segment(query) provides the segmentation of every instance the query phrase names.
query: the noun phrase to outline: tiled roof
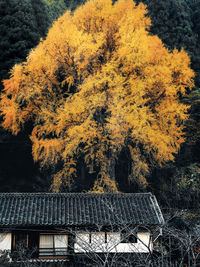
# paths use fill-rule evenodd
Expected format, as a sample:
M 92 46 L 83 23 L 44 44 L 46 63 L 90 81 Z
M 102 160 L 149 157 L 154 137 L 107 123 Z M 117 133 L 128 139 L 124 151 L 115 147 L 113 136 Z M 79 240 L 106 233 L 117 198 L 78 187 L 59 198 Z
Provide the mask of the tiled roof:
M 154 225 L 163 224 L 164 220 L 156 199 L 151 193 L 143 193 L 139 194 L 129 193 L 112 194 L 72 193 L 0 193 L 0 226 L 19 226 L 23 225 L 38 226 L 43 226 L 47 225 L 52 226 L 68 226 L 73 225 L 77 226 L 96 225 L 124 224 L 141 225 Z

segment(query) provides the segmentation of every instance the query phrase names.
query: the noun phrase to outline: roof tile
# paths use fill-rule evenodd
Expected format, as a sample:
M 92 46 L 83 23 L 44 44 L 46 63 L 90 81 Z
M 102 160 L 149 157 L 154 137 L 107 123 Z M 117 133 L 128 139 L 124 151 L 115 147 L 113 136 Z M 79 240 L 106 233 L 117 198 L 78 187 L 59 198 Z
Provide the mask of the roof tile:
M 91 225 L 129 224 L 138 225 L 152 225 L 163 224 L 164 220 L 156 199 L 151 193 L 140 193 L 142 194 L 127 193 L 113 194 L 71 193 L 0 193 L 0 226 L 11 225 L 19 226 L 22 225 L 50 225 L 61 226 L 74 225 L 78 226 Z

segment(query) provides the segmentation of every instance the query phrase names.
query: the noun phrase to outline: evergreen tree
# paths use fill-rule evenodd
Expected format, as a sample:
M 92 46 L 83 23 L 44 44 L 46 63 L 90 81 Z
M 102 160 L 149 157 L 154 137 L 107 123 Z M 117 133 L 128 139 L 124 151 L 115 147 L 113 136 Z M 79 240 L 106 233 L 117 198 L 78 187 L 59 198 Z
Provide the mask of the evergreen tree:
M 43 0 L 0 0 L 0 90 L 2 87 L 2 80 L 6 79 L 9 75 L 9 71 L 15 63 L 18 63 L 24 60 L 31 49 L 37 45 L 41 37 L 45 36 L 49 25 L 49 20 L 44 7 L 45 7 Z M 31 190 L 33 186 L 31 179 L 38 171 L 38 170 L 31 159 L 31 149 L 24 136 L 12 137 L 5 132 L 1 127 L 0 130 L 0 147 L 2 155 L 1 159 L 0 170 L 1 190 L 7 191 L 9 190 L 18 191 L 21 185 L 21 190 Z M 28 168 L 22 168 L 22 162 L 26 167 Z M 29 182 L 27 179 L 29 177 Z
M 200 86 L 200 0 L 192 0 L 187 4 L 189 4 L 192 10 L 192 16 L 193 22 L 194 28 L 193 26 L 194 35 L 196 36 L 197 40 L 196 47 L 194 52 L 193 61 L 193 67 L 196 73 L 196 83 L 199 88 Z
M 66 11 L 67 7 L 64 1 L 65 0 L 42 0 L 44 1 L 46 5 L 46 9 L 49 17 L 50 23 L 51 25 L 53 21 L 54 21 Z
M 0 65 L 0 81 L 8 77 L 8 73 L 10 68 L 16 63 L 23 61 L 26 57 L 31 48 L 37 45 L 41 37 L 45 35 L 47 25 L 44 21 L 48 21 L 47 14 L 41 11 L 42 5 L 45 5 L 39 0 L 0 0 Z
M 193 12 L 193 16 L 194 28 L 195 33 L 199 34 L 198 35 L 199 42 L 200 40 L 200 0 L 190 0 L 192 1 L 188 1 L 188 3 L 190 6 Z
M 74 10 L 79 6 L 85 3 L 87 1 L 85 0 L 64 0 L 67 7 L 67 9 L 69 9 L 73 11 Z
M 47 6 L 44 0 L 30 0 L 31 2 L 32 7 L 34 12 L 34 18 L 36 22 L 37 27 L 40 37 L 44 37 L 46 34 L 50 25 L 52 22 L 51 18 L 47 11 Z
M 183 48 L 191 54 L 195 50 L 196 40 L 195 36 L 193 33 L 193 23 L 192 18 L 191 9 L 184 0 L 142 0 L 143 3 L 146 4 L 152 21 L 151 32 L 159 36 L 164 43 L 170 50 L 175 48 L 179 49 Z M 141 2 L 140 0 L 136 2 Z

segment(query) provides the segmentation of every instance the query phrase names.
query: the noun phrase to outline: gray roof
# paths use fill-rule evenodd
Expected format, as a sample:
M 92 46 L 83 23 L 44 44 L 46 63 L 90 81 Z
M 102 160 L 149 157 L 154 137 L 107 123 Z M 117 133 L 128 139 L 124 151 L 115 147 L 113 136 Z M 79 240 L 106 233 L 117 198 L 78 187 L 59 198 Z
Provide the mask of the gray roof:
M 120 225 L 124 224 L 141 225 L 159 225 L 164 223 L 163 217 L 155 196 L 150 193 L 140 193 L 136 194 L 132 193 L 97 194 L 89 193 L 0 193 L 0 226 L 20 226 L 24 225 L 29 226 L 76 226 L 99 225 Z

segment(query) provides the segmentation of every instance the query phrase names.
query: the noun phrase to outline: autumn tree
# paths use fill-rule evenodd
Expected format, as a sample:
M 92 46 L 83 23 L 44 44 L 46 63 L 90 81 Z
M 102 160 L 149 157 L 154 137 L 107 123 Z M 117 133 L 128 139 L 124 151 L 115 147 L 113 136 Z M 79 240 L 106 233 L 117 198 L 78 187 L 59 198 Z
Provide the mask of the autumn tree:
M 137 4 L 141 2 L 147 5 L 148 14 L 151 18 L 152 22 L 150 29 L 151 33 L 159 36 L 163 43 L 168 49 L 172 50 L 176 48 L 180 51 L 182 47 L 191 57 L 191 67 L 195 73 L 195 86 L 192 91 L 188 90 L 186 95 L 181 98 L 184 103 L 190 106 L 189 112 L 189 117 L 185 122 L 185 130 L 184 128 L 186 142 L 181 146 L 180 152 L 176 156 L 174 164 L 167 164 L 164 169 L 158 167 L 152 174 L 149 180 L 152 188 L 156 191 L 157 197 L 159 194 L 163 200 L 165 190 L 166 194 L 166 199 L 168 202 L 169 196 L 169 192 L 174 191 L 179 191 L 178 185 L 174 183 L 176 179 L 173 179 L 175 174 L 172 174 L 176 168 L 175 173 L 179 173 L 179 169 L 187 166 L 186 170 L 192 168 L 193 164 L 198 163 L 200 158 L 199 147 L 199 142 L 200 138 L 199 131 L 199 106 L 200 92 L 199 88 L 200 82 L 200 56 L 198 28 L 199 20 L 199 0 L 136 0 Z M 174 201 L 173 196 L 174 192 L 170 195 L 171 203 Z M 175 196 L 179 196 L 177 192 Z
M 115 180 L 115 166 L 121 151 L 125 146 L 130 152 L 132 166 L 129 178 L 137 180 L 140 184 L 146 184 L 146 177 L 152 165 L 160 165 L 173 159 L 183 141 L 183 122 L 187 117 L 188 106 L 179 101 L 180 95 L 184 95 L 186 88 L 192 88 L 194 75 L 189 66 L 190 62 L 189 56 L 182 50 L 169 52 L 163 45 L 161 40 L 156 36 L 149 34 L 151 22 L 147 15 L 146 7 L 142 4 L 137 5 L 131 0 L 120 0 L 114 4 L 109 0 L 90 0 L 84 5 L 80 7 L 72 14 L 68 11 L 54 23 L 47 36 L 29 55 L 26 62 L 14 66 L 11 73 L 10 79 L 4 81 L 4 91 L 1 97 L 1 112 L 3 116 L 3 127 L 16 135 L 28 122 L 32 122 L 33 128 L 30 138 L 33 144 L 32 151 L 34 160 L 40 162 L 42 167 L 49 166 L 53 173 L 53 190 L 58 191 L 62 184 L 70 185 L 76 174 L 78 160 L 81 155 L 90 172 L 95 171 L 96 178 L 93 189 L 99 192 L 108 191 L 117 191 Z

